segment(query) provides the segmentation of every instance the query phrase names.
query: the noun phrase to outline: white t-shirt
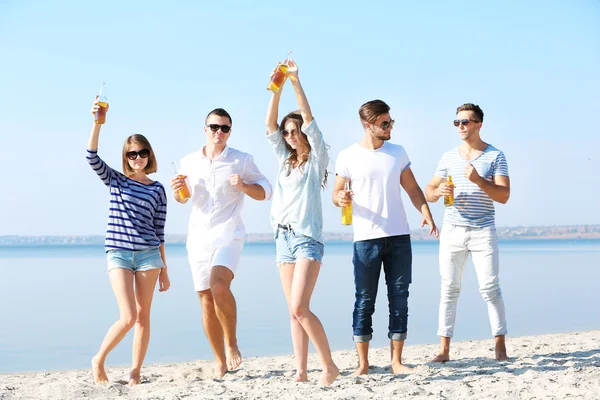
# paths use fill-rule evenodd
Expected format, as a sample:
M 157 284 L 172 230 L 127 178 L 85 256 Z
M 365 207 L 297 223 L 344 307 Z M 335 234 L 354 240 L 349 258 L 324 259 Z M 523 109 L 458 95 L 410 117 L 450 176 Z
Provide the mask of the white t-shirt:
M 400 145 L 385 142 L 380 148 L 373 150 L 364 148 L 356 143 L 339 153 L 336 163 L 336 175 L 350 180 L 350 187 L 354 194 L 353 201 L 353 217 L 354 241 L 368 240 L 378 238 L 409 234 L 410 230 L 401 197 L 400 177 L 403 171 L 410 166 L 410 161 L 404 148 Z

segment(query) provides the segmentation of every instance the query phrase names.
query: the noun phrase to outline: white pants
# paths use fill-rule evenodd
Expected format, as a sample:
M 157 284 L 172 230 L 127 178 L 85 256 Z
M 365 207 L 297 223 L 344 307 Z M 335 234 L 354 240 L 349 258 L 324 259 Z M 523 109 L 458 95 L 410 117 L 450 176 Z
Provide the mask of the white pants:
M 493 336 L 503 335 L 507 334 L 507 328 L 504 303 L 499 285 L 499 263 L 498 242 L 495 227 L 481 228 L 443 224 L 440 240 L 440 248 L 439 257 L 441 280 L 441 298 L 440 302 L 438 336 L 453 337 L 458 297 L 460 293 L 463 273 L 469 253 L 471 254 L 479 285 L 480 292 L 487 304 L 490 323 Z

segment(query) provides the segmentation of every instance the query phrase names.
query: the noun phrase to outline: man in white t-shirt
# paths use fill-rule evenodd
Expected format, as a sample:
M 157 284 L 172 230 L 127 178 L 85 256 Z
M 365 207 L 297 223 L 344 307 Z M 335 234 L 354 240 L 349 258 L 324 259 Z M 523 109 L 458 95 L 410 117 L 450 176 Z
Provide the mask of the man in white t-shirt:
M 369 342 L 372 338 L 372 319 L 382 263 L 388 291 L 389 315 L 388 336 L 391 342 L 391 354 L 392 370 L 394 374 L 408 373 L 412 370 L 401 362 L 403 345 L 407 334 L 408 298 L 412 272 L 412 255 L 409 228 L 401 196 L 401 187 L 405 190 L 414 206 L 423 216 L 421 226 L 430 225 L 430 235 L 438 236 L 438 232 L 424 195 L 411 170 L 408 155 L 402 146 L 389 143 L 394 122 L 389 113 L 390 107 L 382 100 L 373 100 L 362 105 L 358 113 L 365 132 L 362 140 L 339 153 L 336 163 L 336 178 L 332 198 L 334 204 L 339 207 L 352 204 L 354 235 L 353 259 L 356 295 L 353 316 L 353 333 L 358 355 L 359 365 L 355 375 L 367 375 L 369 366 L 368 355 Z M 350 182 L 350 190 L 344 190 L 346 182 Z
M 206 145 L 200 150 L 182 158 L 180 174 L 171 181 L 174 199 L 180 203 L 187 203 L 189 198 L 182 198 L 180 190 L 187 184 L 191 195 L 192 210 L 190 215 L 186 245 L 195 289 L 201 299 L 204 329 L 215 356 L 216 363 L 214 376 L 220 378 L 229 370 L 237 368 L 243 360 L 237 344 L 236 331 L 237 314 L 235 300 L 230 289 L 241 255 L 246 230 L 240 217 L 245 195 L 257 200 L 267 200 L 271 198 L 272 190 L 271 185 L 255 164 L 251 155 L 227 146 L 232 124 L 231 116 L 223 109 L 218 108 L 209 113 L 205 121 Z
M 497 360 L 508 360 L 505 342 L 507 328 L 504 303 L 499 284 L 499 255 L 495 221 L 494 201 L 504 204 L 508 201 L 510 194 L 510 183 L 506 159 L 503 152 L 482 140 L 480 134 L 484 113 L 478 105 L 468 103 L 458 107 L 454 124 L 463 142 L 443 155 L 434 176 L 426 188 L 427 201 L 436 202 L 441 196 L 452 196 L 453 202 L 446 206 L 441 235 L 439 255 L 441 282 L 441 292 L 438 334 L 440 338 L 440 351 L 433 361 L 438 362 L 445 362 L 449 360 L 450 342 L 454 332 L 457 303 L 460 292 L 463 272 L 470 253 L 477 276 L 481 293 L 488 306 L 488 312 L 492 333 L 495 338 L 495 356 Z M 452 176 L 452 185 L 446 180 Z

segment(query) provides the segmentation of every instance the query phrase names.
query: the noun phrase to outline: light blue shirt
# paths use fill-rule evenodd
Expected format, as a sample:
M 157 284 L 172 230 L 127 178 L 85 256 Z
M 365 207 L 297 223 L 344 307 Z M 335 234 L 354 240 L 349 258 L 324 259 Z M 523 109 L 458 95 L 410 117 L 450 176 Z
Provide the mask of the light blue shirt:
M 273 229 L 276 233 L 279 225 L 290 225 L 294 232 L 310 237 L 323 244 L 322 232 L 323 228 L 322 206 L 321 199 L 322 185 L 329 160 L 328 151 L 321 132 L 314 119 L 307 125 L 303 126 L 301 130 L 306 134 L 311 148 L 308 159 L 305 163 L 298 168 L 293 169 L 286 161 L 290 154 L 285 144 L 285 140 L 279 130 L 271 134 L 267 134 L 267 138 L 274 150 L 278 161 L 278 171 L 277 180 L 273 189 L 273 200 L 270 219 Z
M 450 175 L 455 186 L 454 193 L 454 205 L 445 208 L 444 223 L 463 226 L 480 227 L 491 227 L 495 225 L 495 211 L 493 201 L 480 187 L 465 177 L 465 169 L 470 162 L 477 171 L 479 175 L 488 181 L 493 182 L 495 176 L 509 176 L 506 158 L 502 152 L 490 144 L 476 159 L 467 161 L 460 155 L 458 147 L 454 148 L 443 155 L 440 161 L 435 174 L 440 177 L 445 178 Z

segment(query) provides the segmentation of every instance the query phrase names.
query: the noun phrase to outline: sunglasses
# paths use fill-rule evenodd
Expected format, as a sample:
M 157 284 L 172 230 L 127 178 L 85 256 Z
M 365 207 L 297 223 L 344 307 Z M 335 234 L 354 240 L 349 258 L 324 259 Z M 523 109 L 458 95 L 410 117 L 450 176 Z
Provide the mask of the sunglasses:
M 227 133 L 231 130 L 231 126 L 227 125 L 210 124 L 206 126 L 208 126 L 212 132 L 217 132 L 220 128 L 223 133 Z
M 284 129 L 284 130 L 281 131 L 281 133 L 284 138 L 291 134 L 290 132 Z
M 466 126 L 470 123 L 469 122 L 479 123 L 479 121 L 468 119 L 463 119 L 461 120 L 454 120 L 453 123 L 455 127 L 459 127 L 461 124 L 465 126 Z
M 392 120 L 387 121 L 383 121 L 381 124 L 380 128 L 384 130 L 387 130 L 393 128 L 395 122 L 396 121 L 392 119 Z M 372 124 L 376 126 L 378 125 Z
M 143 149 L 139 151 L 130 151 L 125 153 L 126 157 L 130 160 L 135 160 L 138 156 L 141 158 L 145 158 L 149 157 L 150 151 L 147 149 Z

